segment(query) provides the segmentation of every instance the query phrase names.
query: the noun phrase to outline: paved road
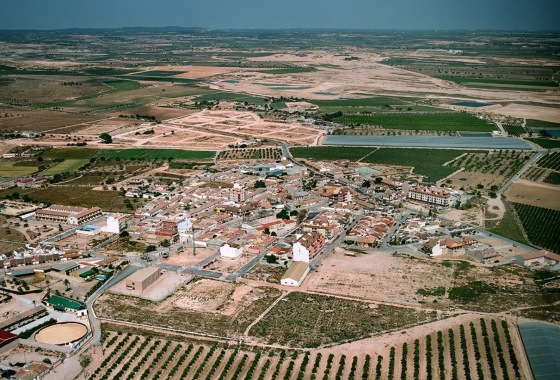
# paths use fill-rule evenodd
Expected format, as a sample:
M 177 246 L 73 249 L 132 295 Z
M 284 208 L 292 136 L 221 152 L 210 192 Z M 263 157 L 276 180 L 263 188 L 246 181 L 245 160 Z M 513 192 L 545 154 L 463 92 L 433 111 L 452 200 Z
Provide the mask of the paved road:
M 93 332 L 93 338 L 88 342 L 82 346 L 81 351 L 85 350 L 92 345 L 96 345 L 99 344 L 101 335 L 101 328 L 100 321 L 97 319 L 93 310 L 93 305 L 97 298 L 102 295 L 104 291 L 105 291 L 118 282 L 140 269 L 140 267 L 132 265 L 130 265 L 115 275 L 108 280 L 95 292 L 89 297 L 86 303 L 91 328 Z
M 521 177 L 522 174 L 534 163 L 544 155 L 544 153 L 540 151 L 539 152 L 529 159 L 518 172 L 514 175 L 500 188 L 498 192 L 497 191 L 498 196 L 504 192 L 514 181 Z

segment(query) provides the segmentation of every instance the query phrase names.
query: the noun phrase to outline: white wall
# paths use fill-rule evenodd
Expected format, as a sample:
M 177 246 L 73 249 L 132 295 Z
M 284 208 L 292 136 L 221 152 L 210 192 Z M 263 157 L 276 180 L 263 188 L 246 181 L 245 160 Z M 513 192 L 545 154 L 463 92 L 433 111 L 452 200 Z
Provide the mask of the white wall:
M 308 258 L 310 257 L 309 252 L 306 247 L 304 247 L 301 243 L 297 242 L 293 244 L 293 261 L 300 261 L 309 263 L 310 259 Z
M 226 244 L 220 248 L 220 254 L 222 257 L 235 258 L 240 257 L 243 251 L 242 247 L 238 248 L 231 247 L 229 244 Z

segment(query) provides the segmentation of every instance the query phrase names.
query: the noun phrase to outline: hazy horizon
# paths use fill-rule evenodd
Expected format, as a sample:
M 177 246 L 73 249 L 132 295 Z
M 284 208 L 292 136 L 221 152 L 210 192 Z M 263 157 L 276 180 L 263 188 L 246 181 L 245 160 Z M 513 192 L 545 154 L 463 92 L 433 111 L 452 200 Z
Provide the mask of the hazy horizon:
M 558 16 L 560 9 L 560 2 L 556 0 L 474 0 L 469 2 L 446 0 L 427 0 L 420 2 L 413 0 L 378 1 L 374 0 L 318 0 L 273 2 L 248 0 L 227 1 L 221 0 L 210 2 L 199 0 L 182 1 L 178 0 L 145 1 L 121 0 L 117 2 L 105 0 L 91 1 L 52 0 L 48 2 L 37 0 L 22 0 L 15 2 L 8 0 L 0 0 L 0 29 L 7 30 L 117 29 L 121 28 L 150 27 L 162 28 L 167 27 L 225 29 L 313 29 L 368 30 L 457 30 L 530 31 L 560 31 Z

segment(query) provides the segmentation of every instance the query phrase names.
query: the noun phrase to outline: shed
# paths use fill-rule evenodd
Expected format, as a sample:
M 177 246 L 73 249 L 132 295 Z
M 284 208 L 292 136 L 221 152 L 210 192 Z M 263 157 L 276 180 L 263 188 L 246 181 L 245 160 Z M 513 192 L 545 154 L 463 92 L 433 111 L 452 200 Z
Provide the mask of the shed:
M 292 263 L 289 268 L 281 279 L 281 284 L 283 285 L 299 287 L 305 278 L 308 273 L 310 269 L 309 267 L 309 263 L 301 261 L 293 262 Z

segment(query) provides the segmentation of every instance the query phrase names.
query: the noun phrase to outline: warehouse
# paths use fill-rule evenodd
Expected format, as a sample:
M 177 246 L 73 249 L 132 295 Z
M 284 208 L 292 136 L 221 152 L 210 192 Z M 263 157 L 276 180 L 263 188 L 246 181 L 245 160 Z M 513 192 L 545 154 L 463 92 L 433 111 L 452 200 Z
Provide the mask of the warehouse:
M 126 288 L 130 290 L 134 290 L 142 292 L 152 284 L 159 279 L 160 275 L 160 269 L 157 267 L 148 267 L 140 270 L 136 272 L 129 276 L 126 280 Z

